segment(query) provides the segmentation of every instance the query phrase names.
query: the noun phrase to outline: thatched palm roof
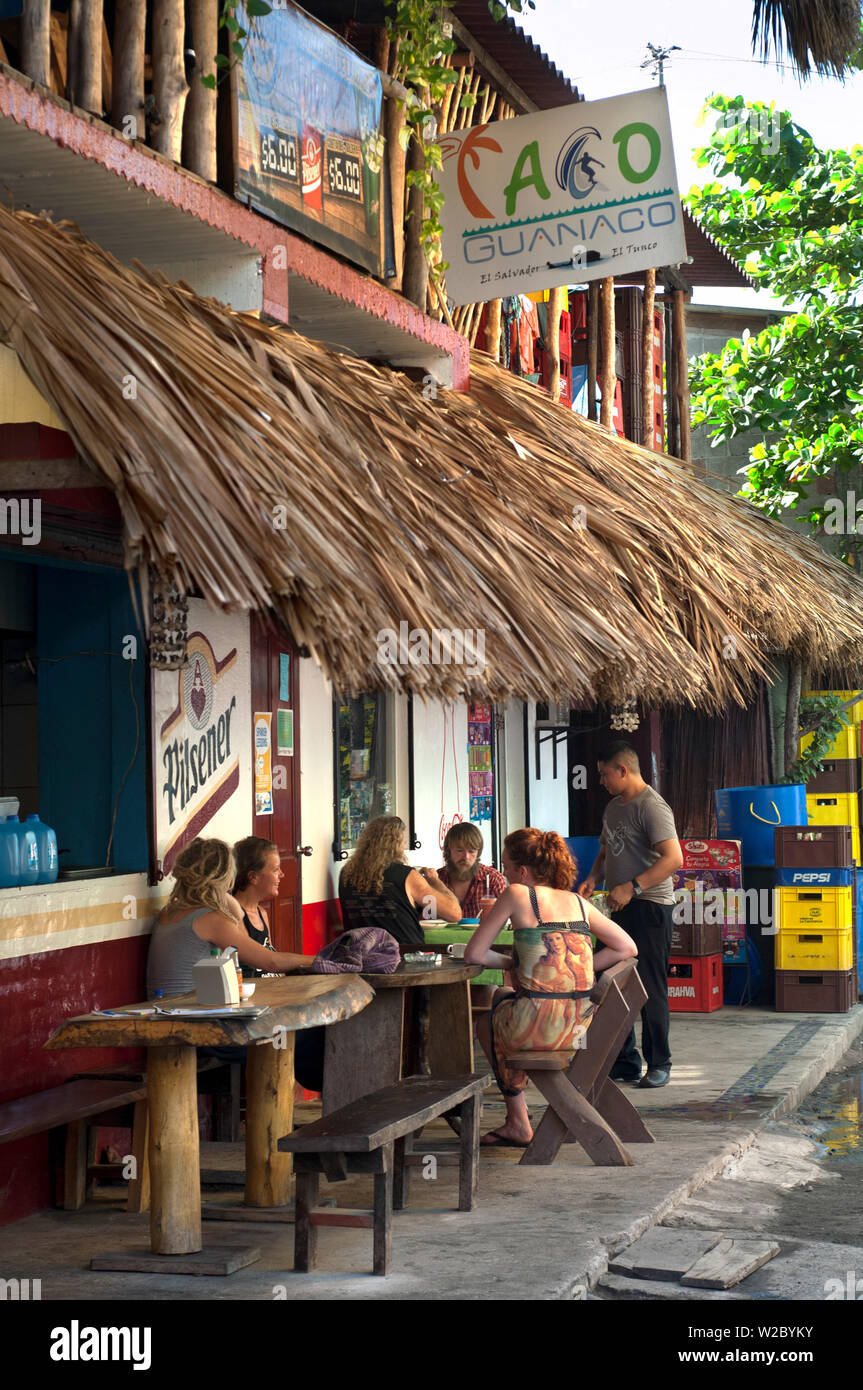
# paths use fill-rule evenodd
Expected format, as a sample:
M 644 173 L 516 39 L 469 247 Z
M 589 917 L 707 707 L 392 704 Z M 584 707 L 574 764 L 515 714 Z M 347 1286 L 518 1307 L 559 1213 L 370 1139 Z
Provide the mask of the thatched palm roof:
M 765 667 L 767 650 L 790 651 L 815 664 L 863 668 L 863 585 L 821 551 L 739 501 L 715 493 L 672 460 L 643 450 L 582 420 L 478 354 L 469 396 L 419 386 L 396 372 L 353 359 L 115 261 L 72 228 L 0 209 L 0 332 L 65 424 L 80 454 L 115 492 L 125 520 L 128 567 L 158 566 L 218 607 L 274 611 L 342 692 L 390 687 L 439 696 L 618 699 L 629 696 L 715 708 L 742 697 Z M 379 661 L 380 633 L 405 621 L 411 629 L 484 631 L 485 665 L 390 665 Z
M 807 78 L 813 69 L 820 75 L 843 76 L 852 70 L 851 57 L 861 44 L 861 0 L 754 0 L 752 39 L 753 52 L 760 48 L 762 59 L 767 60 L 772 50 L 777 63 L 787 54 L 802 77 Z

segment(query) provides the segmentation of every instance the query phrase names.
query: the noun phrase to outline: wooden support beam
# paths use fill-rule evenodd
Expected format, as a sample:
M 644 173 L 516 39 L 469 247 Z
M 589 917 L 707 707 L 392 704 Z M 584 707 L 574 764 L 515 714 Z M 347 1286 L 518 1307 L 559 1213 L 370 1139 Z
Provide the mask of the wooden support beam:
M 201 80 L 202 76 L 218 74 L 214 59 L 218 49 L 218 31 L 219 9 L 218 0 L 189 0 L 189 21 L 195 59 L 183 121 L 183 162 L 185 167 L 210 182 L 215 183 L 217 176 L 216 139 L 217 91 L 204 86 Z
M 390 288 L 401 291 L 403 280 L 405 252 L 405 207 L 406 153 L 401 143 L 401 134 L 406 123 L 406 107 L 394 96 L 387 96 L 384 100 L 384 129 L 386 154 L 388 166 L 393 228 L 395 275 L 388 278 L 387 283 Z
M 69 98 L 74 105 L 99 116 L 103 114 L 102 97 L 102 36 L 103 16 L 101 0 L 71 0 L 69 14 Z
M 502 301 L 499 299 L 489 301 L 487 308 L 485 335 L 485 349 L 496 361 L 500 361 L 501 331 Z
M 613 277 L 606 277 L 601 282 L 601 342 L 602 350 L 600 423 L 609 429 L 613 429 L 613 412 L 616 382 L 615 351 L 615 314 Z
M 51 49 L 50 41 L 51 25 L 51 7 L 50 0 L 24 0 L 20 31 L 21 39 L 21 58 L 22 70 L 27 77 L 44 86 L 48 86 L 50 79 Z
M 111 123 L 130 139 L 144 139 L 146 134 L 144 112 L 144 80 L 146 0 L 117 0 L 115 23 L 113 64 L 113 90 L 111 108 Z
M 445 17 L 452 25 L 453 36 L 474 54 L 476 63 L 483 72 L 508 99 L 519 115 L 539 110 L 538 106 L 526 94 L 508 75 L 505 71 L 477 41 L 465 26 L 451 11 L 447 11 Z
M 183 115 L 189 90 L 185 75 L 184 57 L 185 11 L 182 0 L 154 0 L 152 25 L 154 118 L 150 143 L 157 152 L 178 163 L 181 159 L 182 149 Z
M 641 378 L 642 447 L 654 449 L 654 342 L 654 312 L 656 277 L 655 268 L 646 271 L 642 305 L 641 360 L 642 373 Z
M 683 290 L 675 289 L 673 293 L 673 316 L 675 328 L 676 360 L 676 388 L 680 437 L 679 457 L 684 463 L 691 464 L 690 400 L 689 393 L 687 340 L 685 314 L 685 299 Z
M 424 212 L 424 199 L 422 189 L 415 186 L 408 190 L 408 213 L 405 229 L 405 251 L 402 295 L 424 311 L 426 306 L 428 279 L 428 266 L 420 238 Z M 424 168 L 425 155 L 421 141 L 412 135 L 408 153 L 407 163 L 409 172 Z

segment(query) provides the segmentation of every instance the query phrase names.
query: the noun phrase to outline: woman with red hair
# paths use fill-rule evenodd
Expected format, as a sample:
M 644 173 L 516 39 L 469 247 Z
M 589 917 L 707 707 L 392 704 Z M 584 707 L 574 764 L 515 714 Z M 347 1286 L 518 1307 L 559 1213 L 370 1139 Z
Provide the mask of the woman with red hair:
M 498 1130 L 483 1137 L 483 1146 L 525 1147 L 533 1136 L 523 1092 L 527 1083 L 527 1075 L 506 1065 L 508 1055 L 526 1050 L 567 1050 L 579 1026 L 589 1023 L 592 1007 L 588 999 L 594 984 L 594 973 L 637 954 L 636 946 L 627 933 L 572 890 L 578 869 L 562 837 L 555 833 L 526 827 L 505 837 L 502 863 L 510 885 L 490 910 L 466 947 L 465 962 L 514 972 L 518 988 L 497 990 L 490 1015 L 478 1022 L 478 1037 L 491 1063 L 506 1103 L 506 1121 Z M 494 939 L 510 918 L 515 936 L 512 956 L 490 949 Z M 591 936 L 597 937 L 600 949 L 593 953 Z

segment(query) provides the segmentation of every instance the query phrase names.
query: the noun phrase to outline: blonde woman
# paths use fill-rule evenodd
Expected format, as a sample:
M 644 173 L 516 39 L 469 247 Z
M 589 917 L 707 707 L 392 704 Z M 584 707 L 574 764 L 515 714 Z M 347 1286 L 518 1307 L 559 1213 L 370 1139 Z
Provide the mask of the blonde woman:
M 383 926 L 401 945 L 422 947 L 425 942 L 420 920 L 438 918 L 452 922 L 461 920 L 461 907 L 456 897 L 431 868 L 416 870 L 406 863 L 407 833 L 403 822 L 398 816 L 380 816 L 370 821 L 363 830 L 354 852 L 343 868 L 339 884 L 339 893 L 344 930 Z
M 167 905 L 159 915 L 151 939 L 147 971 L 148 998 L 159 988 L 169 997 L 194 990 L 192 967 L 209 954 L 211 947 L 236 947 L 242 965 L 261 970 L 296 971 L 310 966 L 314 957 L 267 950 L 264 946 L 252 940 L 242 921 L 242 913 L 229 891 L 235 880 L 236 866 L 231 848 L 221 840 L 197 838 L 179 854 L 173 866 L 174 887 Z

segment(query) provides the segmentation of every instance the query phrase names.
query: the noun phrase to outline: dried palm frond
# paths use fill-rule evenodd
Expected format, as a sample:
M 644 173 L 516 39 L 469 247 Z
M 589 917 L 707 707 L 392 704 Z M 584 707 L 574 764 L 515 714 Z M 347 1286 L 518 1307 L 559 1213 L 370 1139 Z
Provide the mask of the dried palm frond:
M 274 613 L 342 693 L 389 688 L 436 698 L 544 698 L 686 704 L 712 710 L 743 699 L 769 668 L 768 651 L 786 652 L 853 677 L 863 671 L 863 584 L 820 550 L 749 507 L 698 482 L 675 461 L 639 448 L 565 410 L 479 353 L 472 358 L 472 393 L 430 392 L 398 373 L 343 355 L 145 271 L 123 266 L 71 227 L 0 209 L 0 332 L 60 416 L 82 456 L 116 493 L 124 520 L 128 568 L 152 566 L 187 592 L 193 584 L 213 606 Z M 394 665 L 379 658 L 381 634 L 404 623 L 411 629 L 483 633 L 485 662 Z
M 776 62 L 780 63 L 786 53 L 802 78 L 807 78 L 813 69 L 820 75 L 833 75 L 841 77 L 853 69 L 849 59 L 861 43 L 861 8 L 859 0 L 754 0 L 752 39 L 753 53 L 760 49 L 763 62 L 768 60 L 772 48 Z

